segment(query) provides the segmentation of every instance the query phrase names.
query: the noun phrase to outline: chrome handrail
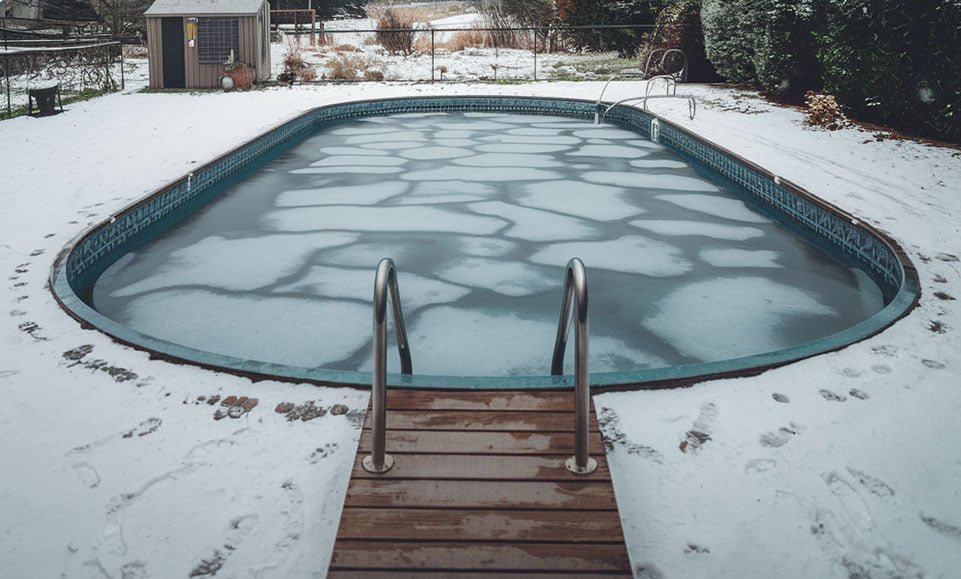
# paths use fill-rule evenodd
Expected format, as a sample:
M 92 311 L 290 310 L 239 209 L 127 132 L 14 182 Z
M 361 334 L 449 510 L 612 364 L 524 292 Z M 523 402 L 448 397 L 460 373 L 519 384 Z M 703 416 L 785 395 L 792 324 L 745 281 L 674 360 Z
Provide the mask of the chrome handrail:
M 648 79 L 645 88 L 645 98 L 650 96 L 651 90 L 656 80 L 664 81 L 665 85 L 665 95 L 676 95 L 676 79 L 671 75 L 658 75 Z
M 672 73 L 666 73 L 683 82 L 687 81 L 688 73 L 688 59 L 686 54 L 683 50 L 676 48 L 673 48 L 666 50 L 662 56 L 659 67 L 662 72 L 666 70 L 666 65 L 668 58 L 671 54 L 677 53 L 681 55 L 682 63 L 681 69 Z
M 575 411 L 574 440 L 575 453 L 573 457 L 567 459 L 565 463 L 566 468 L 576 474 L 589 474 L 597 470 L 597 461 L 589 456 L 589 409 L 590 403 L 588 357 L 589 353 L 588 302 L 586 272 L 583 262 L 578 258 L 572 258 L 567 264 L 564 294 L 552 361 L 551 375 L 562 375 L 564 358 L 570 326 L 572 309 L 576 309 L 575 352 L 574 373 L 575 377 L 574 400 Z
M 643 71 L 645 77 L 649 77 L 651 70 L 651 64 L 656 54 L 666 51 L 664 48 L 655 48 L 649 52 L 647 59 L 646 59 Z
M 390 470 L 395 462 L 386 452 L 386 372 L 387 362 L 386 297 L 389 292 L 390 302 L 401 365 L 401 373 L 412 374 L 411 355 L 401 305 L 394 262 L 387 257 L 379 262 L 375 277 L 373 301 L 373 361 L 371 427 L 371 454 L 363 459 L 362 464 L 366 471 L 380 475 Z
M 600 120 L 600 111 L 603 97 L 611 82 L 620 77 L 624 76 L 634 69 L 622 69 L 622 70 L 610 76 L 603 86 L 595 104 L 595 113 L 594 124 L 599 124 Z
M 642 110 L 647 111 L 647 103 L 648 99 L 668 98 L 686 99 L 688 101 L 689 115 L 689 120 L 694 120 L 696 113 L 696 101 L 693 96 L 672 94 L 658 95 L 654 95 L 638 96 L 622 99 L 610 105 L 601 113 L 595 113 L 596 120 L 595 124 L 605 119 L 607 114 L 615 107 L 631 101 L 642 101 Z

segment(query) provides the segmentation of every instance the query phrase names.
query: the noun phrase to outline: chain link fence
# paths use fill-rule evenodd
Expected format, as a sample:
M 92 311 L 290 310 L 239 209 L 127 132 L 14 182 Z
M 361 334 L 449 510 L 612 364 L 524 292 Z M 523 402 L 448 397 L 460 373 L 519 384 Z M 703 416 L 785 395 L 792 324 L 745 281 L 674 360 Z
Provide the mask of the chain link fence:
M 122 90 L 124 86 L 124 77 L 122 47 L 120 42 L 101 42 L 93 44 L 65 41 L 53 45 L 46 43 L 41 46 L 28 42 L 11 42 L 6 46 L 0 45 L 0 117 L 8 118 L 26 113 L 29 108 L 29 93 L 33 89 L 57 86 L 64 101 Z
M 501 82 L 606 78 L 627 69 L 639 74 L 642 64 L 638 59 L 615 52 L 593 51 L 578 48 L 586 36 L 629 35 L 641 46 L 643 33 L 653 30 L 652 25 L 607 25 L 536 27 L 348 28 L 342 23 L 329 23 L 313 43 L 305 32 L 299 34 L 291 28 L 280 30 L 286 34 L 288 47 L 284 59 L 292 55 L 295 62 L 302 67 L 304 63 L 312 67 L 313 76 L 293 79 L 299 81 L 365 81 L 456 82 L 489 81 Z

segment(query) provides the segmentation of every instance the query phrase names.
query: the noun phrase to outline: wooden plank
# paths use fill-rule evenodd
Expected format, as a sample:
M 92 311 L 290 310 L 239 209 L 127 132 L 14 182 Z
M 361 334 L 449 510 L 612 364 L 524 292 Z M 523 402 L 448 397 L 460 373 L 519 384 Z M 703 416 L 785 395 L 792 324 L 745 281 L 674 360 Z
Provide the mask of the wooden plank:
M 423 578 L 434 579 L 552 579 L 558 578 L 583 579 L 608 579 L 612 577 L 633 577 L 629 571 L 615 571 L 611 572 L 554 570 L 549 573 L 542 573 L 532 572 L 518 573 L 499 571 L 472 572 L 466 571 L 441 571 L 421 570 L 414 572 L 403 572 L 396 570 L 332 570 L 327 574 L 328 579 L 419 579 Z
M 572 455 L 574 451 L 574 433 L 508 432 L 480 432 L 421 430 L 388 430 L 386 434 L 386 446 L 389 453 L 405 453 L 410 452 L 429 453 L 490 454 L 523 454 Z M 603 454 L 603 446 L 600 433 L 589 433 L 589 449 L 594 454 Z M 371 430 L 363 430 L 358 452 L 367 453 L 371 451 Z
M 439 538 L 450 541 L 495 542 L 507 541 L 568 542 L 572 544 L 606 542 L 622 543 L 621 522 L 616 511 L 591 512 L 564 510 L 476 510 L 462 511 L 447 509 L 386 509 L 344 508 L 339 539 L 404 540 L 435 540 Z
M 573 454 L 573 412 L 569 410 L 570 392 L 431 392 L 426 391 L 388 391 L 388 451 L 394 458 L 394 467 L 383 475 L 368 474 L 359 463 L 370 451 L 370 430 L 363 430 L 329 571 L 330 577 L 557 577 L 630 576 L 630 567 L 606 459 L 592 409 L 590 447 L 599 467 L 595 473 L 583 477 L 569 472 L 563 462 Z
M 573 390 L 561 391 L 467 391 L 463 392 L 449 391 L 398 390 L 389 389 L 387 395 L 387 409 L 402 410 L 420 409 L 426 410 L 549 411 L 574 412 Z
M 352 478 L 460 480 L 539 480 L 544 481 L 611 480 L 605 456 L 596 456 L 598 467 L 597 471 L 589 475 L 578 475 L 566 470 L 563 457 L 518 456 L 504 455 L 449 455 L 427 454 L 406 454 L 395 457 L 394 467 L 386 473 L 378 475 L 369 473 L 360 465 L 364 455 L 358 454 L 352 472 Z
M 426 569 L 441 570 L 568 571 L 626 571 L 630 569 L 630 562 L 623 545 L 554 543 L 490 544 L 442 542 L 370 541 L 339 540 L 335 543 L 330 569 Z
M 511 411 L 495 412 L 473 411 L 387 411 L 387 429 L 403 429 L 466 430 L 470 431 L 485 430 L 547 432 L 572 432 L 574 427 L 574 414 L 554 412 L 515 412 Z M 600 432 L 595 417 L 591 412 L 589 423 L 589 431 Z M 365 428 L 370 428 L 370 414 L 368 413 L 364 424 Z
M 444 508 L 491 508 L 606 510 L 616 511 L 617 507 L 612 485 L 605 480 L 593 481 L 590 476 L 574 482 L 511 481 L 494 484 L 478 484 L 473 481 L 353 479 L 347 492 L 346 505 L 360 507 L 382 507 L 412 508 L 421 507 Z

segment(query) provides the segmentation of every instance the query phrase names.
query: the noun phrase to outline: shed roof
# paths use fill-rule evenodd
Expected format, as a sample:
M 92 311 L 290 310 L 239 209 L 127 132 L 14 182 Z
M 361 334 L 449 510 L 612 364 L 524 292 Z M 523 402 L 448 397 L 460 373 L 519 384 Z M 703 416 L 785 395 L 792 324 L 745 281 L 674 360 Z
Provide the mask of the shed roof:
M 170 16 L 193 15 L 252 15 L 257 13 L 262 7 L 266 0 L 156 0 L 145 13 L 145 16 Z

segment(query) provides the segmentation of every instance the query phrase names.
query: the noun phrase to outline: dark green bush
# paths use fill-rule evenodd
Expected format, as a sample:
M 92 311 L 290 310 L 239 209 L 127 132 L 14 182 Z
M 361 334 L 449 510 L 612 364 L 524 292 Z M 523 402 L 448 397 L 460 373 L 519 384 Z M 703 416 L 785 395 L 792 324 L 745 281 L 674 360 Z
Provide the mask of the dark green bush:
M 954 0 L 847 0 L 843 2 L 824 0 L 824 25 L 820 34 L 818 56 L 823 66 L 825 91 L 836 95 L 851 117 L 864 121 L 886 124 L 919 135 L 961 142 L 961 3 Z
M 664 0 L 558 0 L 556 5 L 560 23 L 566 26 L 625 25 L 653 25 L 657 12 L 664 4 Z M 616 51 L 623 56 L 634 56 L 642 43 L 643 29 L 608 29 L 596 28 L 567 31 L 564 36 L 566 41 L 572 46 L 591 50 Z
M 737 83 L 752 83 L 757 81 L 753 63 L 753 46 L 752 33 L 749 16 L 745 11 L 746 0 L 702 0 L 701 17 L 706 55 L 720 76 L 726 80 Z
M 805 91 L 820 88 L 819 64 L 816 57 L 815 10 L 812 0 L 703 0 L 701 15 L 705 36 L 705 45 L 707 57 L 721 76 L 732 82 L 757 84 L 777 97 L 799 102 Z
M 771 1 L 758 3 L 766 6 L 755 14 L 755 28 L 759 33 L 755 39 L 753 63 L 758 83 L 776 97 L 794 102 L 800 102 L 807 91 L 821 89 L 821 75 L 820 64 L 817 59 L 816 28 L 815 11 L 812 0 Z

